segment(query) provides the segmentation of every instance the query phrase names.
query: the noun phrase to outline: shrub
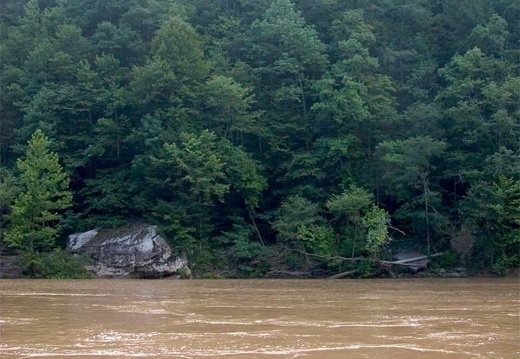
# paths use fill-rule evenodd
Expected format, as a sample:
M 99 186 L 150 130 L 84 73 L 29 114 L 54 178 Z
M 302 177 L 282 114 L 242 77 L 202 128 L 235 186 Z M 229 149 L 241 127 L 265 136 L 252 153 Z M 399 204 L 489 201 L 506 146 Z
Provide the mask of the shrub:
M 46 253 L 28 252 L 23 254 L 20 258 L 20 263 L 23 275 L 34 278 L 49 278 L 66 279 L 64 278 L 77 279 L 88 278 L 92 275 L 87 271 L 85 267 L 89 262 L 90 260 L 88 256 L 74 256 L 67 252 L 57 248 L 56 250 Z

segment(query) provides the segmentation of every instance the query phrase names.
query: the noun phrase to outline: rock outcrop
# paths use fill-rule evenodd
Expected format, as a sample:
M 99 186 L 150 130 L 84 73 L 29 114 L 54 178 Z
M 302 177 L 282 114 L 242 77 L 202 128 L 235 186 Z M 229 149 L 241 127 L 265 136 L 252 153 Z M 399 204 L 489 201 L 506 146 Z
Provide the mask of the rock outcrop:
M 159 278 L 176 275 L 185 277 L 190 275 L 187 261 L 185 257 L 177 257 L 173 256 L 170 248 L 162 237 L 157 234 L 155 226 L 144 224 L 131 226 L 112 230 L 92 230 L 87 232 L 74 234 L 69 236 L 67 248 L 71 253 L 86 254 L 91 255 L 93 262 L 87 269 L 99 277 Z

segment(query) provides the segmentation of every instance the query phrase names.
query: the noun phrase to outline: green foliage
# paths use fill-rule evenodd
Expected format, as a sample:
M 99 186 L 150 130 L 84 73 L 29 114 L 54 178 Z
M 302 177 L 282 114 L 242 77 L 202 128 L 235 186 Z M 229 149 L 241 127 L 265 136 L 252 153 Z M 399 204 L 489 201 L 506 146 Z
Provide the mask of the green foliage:
M 190 24 L 185 21 L 180 17 L 174 16 L 164 23 L 160 29 L 156 32 L 151 44 L 151 50 L 156 57 L 166 62 L 179 78 L 180 84 L 187 85 L 189 81 L 197 80 L 205 76 L 207 69 L 203 59 L 203 51 L 201 41 L 199 36 Z
M 334 242 L 334 233 L 320 214 L 318 206 L 305 198 L 298 196 L 293 196 L 286 199 L 281 205 L 278 211 L 276 220 L 273 224 L 273 228 L 277 231 L 279 241 L 289 244 L 302 244 L 305 249 L 320 255 L 331 255 L 333 240 Z
M 443 252 L 448 246 L 447 237 L 468 230 L 477 241 L 468 260 L 477 267 L 509 268 L 517 265 L 516 181 L 520 133 L 519 17 L 515 1 L 401 1 L 277 0 L 273 1 L 103 0 L 49 1 L 4 1 L 0 6 L 0 166 L 0 220 L 4 238 L 20 250 L 52 248 L 64 209 L 70 210 L 68 227 L 114 226 L 135 218 L 156 222 L 170 238 L 175 250 L 189 252 L 192 258 L 198 257 L 201 271 L 221 275 L 217 267 L 232 267 L 244 276 L 261 274 L 263 269 L 250 254 L 278 244 L 274 252 L 292 251 L 281 256 L 295 268 L 324 265 L 305 256 L 377 256 L 385 229 L 383 207 L 396 230 L 390 247 L 422 247 Z M 21 217 L 30 217 L 32 208 L 53 206 L 61 201 L 28 198 L 29 188 L 39 194 L 65 191 L 12 179 L 16 174 L 16 160 L 26 153 L 28 139 L 39 129 L 52 139 L 47 152 L 58 154 L 69 177 L 74 203 L 69 208 L 70 198 L 32 222 L 42 230 L 21 226 Z M 239 253 L 232 266 L 226 253 Z
M 360 277 L 363 278 L 369 278 L 373 277 L 376 273 L 377 269 L 376 263 L 374 261 L 368 260 L 362 260 L 357 263 L 357 268 L 356 268 L 360 273 Z
M 5 234 L 5 241 L 10 247 L 26 252 L 31 252 L 50 249 L 54 247 L 56 239 L 59 233 L 59 224 L 64 210 L 71 206 L 72 195 L 68 188 L 69 184 L 68 176 L 63 172 L 56 153 L 49 150 L 50 140 L 38 129 L 31 138 L 25 157 L 18 160 L 17 165 L 20 175 L 21 192 L 14 202 L 10 216 L 10 225 L 8 230 Z
M 177 81 L 176 75 L 166 60 L 157 58 L 140 67 L 135 67 L 134 70 L 132 85 L 132 93 L 138 106 L 147 106 L 144 108 L 148 111 L 148 107 L 161 107 L 175 104 L 175 85 Z
M 251 108 L 254 103 L 250 88 L 246 88 L 231 78 L 226 76 L 218 75 L 207 81 L 205 87 L 208 110 L 207 114 L 208 118 L 208 123 L 215 132 L 225 138 L 229 139 L 234 143 L 242 144 L 244 134 L 249 134 L 258 132 L 257 123 L 259 113 L 252 113 Z
M 191 274 L 188 268 L 184 267 L 181 267 L 177 272 L 179 276 L 180 279 L 189 279 L 191 276 Z
M 427 137 L 415 137 L 404 140 L 390 141 L 386 141 L 378 145 L 378 150 L 380 154 L 383 164 L 387 166 L 385 169 L 385 178 L 391 191 L 400 199 L 405 199 L 409 198 L 417 191 L 422 192 L 424 185 L 428 180 L 431 173 L 436 167 L 433 160 L 441 156 L 446 147 L 446 143 Z
M 211 205 L 215 199 L 217 201 L 222 201 L 224 196 L 229 190 L 229 185 L 222 183 L 225 178 L 225 174 L 223 170 L 224 163 L 216 148 L 215 135 L 208 131 L 204 131 L 198 136 L 186 133 L 181 133 L 180 144 L 169 144 L 165 145 L 166 154 L 170 157 L 172 166 L 175 172 L 176 181 L 172 183 L 173 187 L 178 187 L 195 201 L 203 205 Z
M 363 216 L 370 207 L 374 200 L 373 195 L 361 188 L 352 185 L 348 190 L 338 195 L 333 195 L 327 202 L 326 206 L 333 216 L 334 221 L 346 220 L 351 222 L 356 225 L 360 224 Z
M 219 142 L 219 149 L 225 163 L 224 171 L 229 182 L 230 186 L 230 190 L 238 194 L 244 203 L 247 210 L 250 211 L 258 207 L 260 202 L 262 193 L 267 186 L 266 179 L 263 175 L 261 166 L 245 151 L 241 147 L 233 146 L 228 140 L 223 140 Z
M 257 241 L 254 237 L 254 229 L 244 221 L 236 218 L 231 230 L 223 233 L 215 239 L 229 247 L 225 255 L 228 262 L 229 269 L 239 277 L 260 277 L 264 275 L 269 267 L 267 259 L 271 253 L 269 249 Z
M 90 263 L 90 258 L 87 256 L 75 256 L 60 249 L 56 249 L 48 253 L 27 252 L 22 255 L 19 260 L 24 275 L 33 278 L 71 279 L 81 279 L 90 278 L 91 274 L 84 267 Z
M 352 185 L 349 189 L 338 195 L 334 195 L 327 201 L 326 206 L 332 217 L 332 222 L 335 226 L 337 231 L 343 239 L 343 247 L 351 247 L 351 256 L 354 257 L 358 248 L 358 244 L 362 244 L 359 249 L 363 248 L 369 255 L 373 259 L 378 259 L 381 247 L 389 242 L 388 229 L 390 222 L 389 214 L 384 210 L 374 205 L 374 196 L 362 188 Z
M 261 21 L 254 22 L 252 26 L 252 30 L 258 33 L 258 39 L 264 51 L 260 52 L 260 56 L 267 61 L 274 67 L 271 69 L 280 74 L 290 73 L 294 74 L 306 69 L 313 70 L 317 67 L 323 66 L 327 61 L 324 52 L 324 45 L 319 40 L 317 32 L 311 27 L 306 24 L 304 19 L 290 0 L 275 0 L 266 11 Z
M 198 135 L 182 132 L 178 143 L 166 144 L 160 158 L 152 158 L 152 165 L 163 173 L 167 177 L 159 179 L 163 191 L 168 191 L 162 196 L 170 200 L 159 202 L 164 208 L 156 207 L 156 211 L 159 210 L 158 215 L 169 224 L 178 223 L 185 228 L 194 228 L 196 237 L 202 246 L 202 241 L 206 240 L 211 230 L 211 219 L 210 208 L 218 203 L 222 203 L 230 188 L 224 169 L 225 163 L 219 150 L 215 135 L 208 131 L 203 131 Z M 171 209 L 165 212 L 166 207 Z M 171 206 L 167 203 L 173 202 Z
M 127 205 L 131 202 L 137 191 L 130 179 L 131 174 L 127 170 L 115 169 L 97 171 L 97 177 L 93 179 L 86 179 L 84 188 L 80 193 L 86 207 L 83 214 L 83 220 L 86 225 L 91 228 L 99 227 L 106 228 L 113 228 L 123 225 L 128 218 L 137 215 L 137 208 L 132 208 Z
M 518 176 L 512 177 L 505 177 L 502 173 L 494 180 L 487 182 L 479 182 L 471 189 L 465 202 L 466 220 L 466 225 L 474 232 L 478 239 L 477 245 L 486 258 L 491 267 L 499 271 L 503 271 L 513 268 L 517 268 L 520 264 L 520 180 Z
M 367 231 L 365 248 L 369 254 L 374 259 L 378 259 L 381 248 L 383 245 L 389 242 L 388 227 L 390 224 L 390 220 L 387 212 L 380 208 L 373 206 L 362 219 L 362 225 Z
M 215 226 L 217 215 L 216 207 L 225 213 L 223 204 L 227 202 L 240 203 L 241 208 L 250 219 L 260 200 L 260 195 L 266 185 L 265 178 L 261 175 L 259 166 L 243 149 L 233 146 L 230 141 L 218 137 L 212 132 L 205 130 L 199 134 L 181 133 L 177 142 L 166 144 L 156 152 L 156 156 L 143 157 L 134 163 L 135 170 L 147 177 L 148 187 L 143 194 L 143 208 L 148 204 L 152 209 L 152 214 L 171 238 L 175 238 L 175 246 L 180 246 L 190 252 L 201 246 L 213 236 L 218 236 L 220 231 Z M 226 223 L 229 219 L 220 217 L 219 221 Z M 219 215 L 233 215 L 232 211 Z
M 474 28 L 469 37 L 469 42 L 487 53 L 496 54 L 500 54 L 504 49 L 506 41 L 509 34 L 507 30 L 507 22 L 497 14 L 493 14 L 486 25 L 478 25 Z
M 440 256 L 431 258 L 430 268 L 435 269 L 452 269 L 456 267 L 456 266 L 460 264 L 460 259 L 458 255 L 452 251 L 446 251 Z
M 6 168 L 0 167 L 0 242 L 3 242 L 3 238 L 4 232 L 5 227 L 8 222 L 8 216 L 10 209 L 19 193 L 20 189 L 18 185 L 17 181 L 14 175 Z
M 340 235 L 343 243 L 339 246 L 341 254 L 355 256 L 356 252 L 359 248 L 358 243 L 364 240 L 363 218 L 372 205 L 374 200 L 373 195 L 361 188 L 352 185 L 348 190 L 344 191 L 340 194 L 332 195 L 330 199 L 326 202 L 326 206 L 332 216 L 332 222 L 335 226 L 336 230 Z M 345 252 L 345 248 L 350 248 L 350 252 Z
M 429 252 L 432 244 L 432 236 L 431 229 L 435 222 L 439 220 L 439 212 L 436 208 L 439 202 L 439 193 L 432 188 L 431 179 L 433 172 L 437 169 L 436 160 L 442 156 L 448 145 L 444 142 L 427 137 L 417 136 L 405 140 L 387 141 L 381 143 L 376 147 L 384 169 L 383 179 L 388 194 L 396 197 L 401 203 L 401 208 L 400 212 L 401 218 L 410 219 L 415 228 L 419 228 L 426 240 L 427 251 Z

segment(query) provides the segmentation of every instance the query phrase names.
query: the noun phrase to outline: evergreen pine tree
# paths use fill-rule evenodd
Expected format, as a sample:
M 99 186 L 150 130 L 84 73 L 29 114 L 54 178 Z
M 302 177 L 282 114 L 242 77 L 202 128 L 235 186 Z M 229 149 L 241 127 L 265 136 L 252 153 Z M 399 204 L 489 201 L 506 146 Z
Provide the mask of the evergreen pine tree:
M 57 153 L 50 151 L 50 141 L 41 130 L 37 130 L 30 139 L 25 156 L 17 161 L 17 166 L 20 172 L 20 180 L 21 192 L 14 202 L 10 216 L 10 227 L 5 235 L 5 242 L 11 247 L 26 253 L 51 249 L 54 245 L 60 229 L 59 224 L 63 211 L 71 205 L 72 195 L 68 188 L 69 184 L 68 176 L 64 172 L 59 162 Z

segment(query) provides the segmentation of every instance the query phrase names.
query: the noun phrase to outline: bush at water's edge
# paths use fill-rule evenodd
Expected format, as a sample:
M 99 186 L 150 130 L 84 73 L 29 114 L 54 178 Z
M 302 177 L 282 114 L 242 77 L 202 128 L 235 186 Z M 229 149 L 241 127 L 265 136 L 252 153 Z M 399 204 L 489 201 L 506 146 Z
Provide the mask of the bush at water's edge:
M 85 266 L 89 263 L 90 259 L 85 256 L 74 256 L 60 249 L 46 253 L 27 253 L 20 255 L 0 256 L 0 278 L 41 278 L 72 279 L 77 279 L 92 278 L 91 274 L 86 270 Z

